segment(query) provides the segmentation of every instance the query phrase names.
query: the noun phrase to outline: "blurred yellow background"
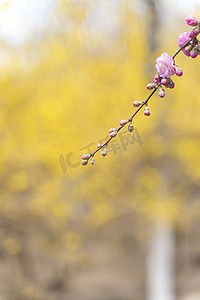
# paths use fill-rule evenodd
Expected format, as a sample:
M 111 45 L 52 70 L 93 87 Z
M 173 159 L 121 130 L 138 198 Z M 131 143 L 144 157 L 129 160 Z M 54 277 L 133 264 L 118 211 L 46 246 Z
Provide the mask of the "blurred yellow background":
M 167 223 L 174 233 L 175 254 L 177 258 L 175 262 L 176 273 L 174 282 L 176 299 L 187 300 L 196 300 L 200 298 L 186 298 L 191 292 L 200 293 L 200 243 L 199 236 L 200 150 L 200 89 L 199 80 L 200 56 L 193 60 L 180 53 L 175 61 L 184 72 L 184 76 L 175 78 L 175 90 L 167 90 L 164 100 L 156 94 L 150 101 L 151 117 L 145 117 L 141 111 L 132 122 L 136 128 L 132 140 L 125 127 L 121 136 L 114 139 L 104 160 L 99 153 L 95 156 L 96 166 L 81 166 L 81 153 L 87 153 L 88 146 L 95 151 L 96 144 L 107 137 L 109 128 L 118 126 L 120 120 L 129 118 L 135 112 L 131 103 L 135 100 L 144 100 L 149 94 L 146 87 L 156 73 L 155 59 L 166 51 L 171 57 L 177 49 L 178 36 L 189 29 L 184 18 L 191 13 L 200 20 L 200 4 L 196 1 L 177 1 L 176 8 L 172 7 L 173 2 L 155 1 L 137 1 L 55 0 L 43 1 L 1 1 L 0 8 L 0 134 L 1 144 L 0 166 L 1 186 L 0 211 L 0 283 L 0 299 L 68 299 L 111 300 L 148 299 L 146 291 L 146 261 L 155 224 Z

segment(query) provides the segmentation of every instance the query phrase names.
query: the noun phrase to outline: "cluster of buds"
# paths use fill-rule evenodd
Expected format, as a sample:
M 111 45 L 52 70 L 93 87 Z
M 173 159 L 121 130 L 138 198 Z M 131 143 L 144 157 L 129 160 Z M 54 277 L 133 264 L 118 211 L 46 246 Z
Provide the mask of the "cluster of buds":
M 102 144 L 98 144 L 97 147 L 99 149 L 103 148 L 102 152 L 101 153 L 101 154 L 103 157 L 107 155 L 107 151 L 106 146 L 105 146 Z
M 82 157 L 82 165 L 87 165 L 88 163 L 89 158 L 90 160 L 91 155 L 92 154 L 83 154 Z
M 107 150 L 106 148 L 108 141 L 104 144 L 100 143 L 97 144 L 97 150 L 95 152 L 88 154 L 83 154 L 82 157 L 82 165 L 87 165 L 90 158 L 91 158 L 91 162 L 90 160 L 91 165 L 94 165 L 95 163 L 94 154 L 101 149 L 102 149 L 101 154 L 104 158 L 107 154 Z M 133 132 L 134 128 L 131 120 L 130 119 L 128 120 L 122 120 L 120 121 L 120 125 L 121 127 L 114 128 L 110 128 L 109 131 L 110 137 L 113 138 L 117 135 L 118 130 L 128 123 L 130 122 L 129 127 L 128 125 L 128 130 L 129 132 Z M 139 101 L 138 101 L 141 105 L 143 103 Z
M 163 87 L 173 89 L 175 86 L 175 84 L 171 77 L 175 74 L 178 76 L 182 76 L 183 75 L 183 71 L 174 63 L 174 59 L 170 57 L 167 53 L 163 53 L 160 57 L 157 58 L 156 63 L 157 61 L 156 67 L 158 72 L 159 73 L 154 76 L 154 82 L 147 85 L 147 89 L 150 90 L 156 89 L 160 88 L 158 92 L 159 97 L 163 98 L 165 96 L 165 92 Z
M 196 27 L 190 32 L 185 32 L 180 35 L 178 42 L 180 48 L 188 41 L 191 39 L 192 39 L 182 50 L 185 55 L 192 58 L 196 58 L 199 54 L 200 56 L 200 43 L 198 39 L 197 40 L 197 36 L 200 32 L 200 22 L 197 21 L 193 16 L 189 15 L 186 19 L 187 24 L 190 26 Z
M 90 158 L 91 158 L 91 162 L 90 160 L 91 165 L 94 165 L 95 164 L 95 160 L 93 156 L 93 154 L 83 154 L 82 157 L 82 165 L 87 165 Z M 101 149 L 102 148 L 101 154 L 104 158 L 107 154 L 107 152 L 106 145 L 100 144 L 100 142 L 97 146 L 97 149 Z
M 110 137 L 112 137 L 112 138 L 116 136 L 117 134 L 117 129 L 115 128 L 110 128 L 109 131 Z
M 184 48 L 185 52 L 186 54 L 187 52 L 187 56 L 190 56 L 192 58 L 196 58 L 199 54 L 200 56 L 200 48 L 199 39 L 198 41 L 195 37 L 192 41 L 190 41 L 189 45 Z M 192 30 L 191 34 L 193 32 Z
M 104 158 L 107 154 L 107 150 L 106 147 L 110 140 L 115 137 L 120 129 L 128 123 L 129 123 L 128 129 L 129 133 L 134 131 L 134 127 L 132 123 L 133 118 L 144 105 L 146 105 L 144 109 L 144 115 L 148 117 L 151 113 L 149 107 L 147 107 L 148 102 L 151 96 L 154 94 L 155 90 L 158 90 L 158 94 L 161 98 L 165 97 L 165 91 L 163 87 L 173 89 L 175 86 L 175 84 L 171 77 L 176 74 L 178 76 L 183 76 L 183 71 L 175 63 L 174 59 L 177 54 L 182 50 L 184 54 L 190 57 L 194 58 L 200 55 L 200 41 L 196 38 L 200 32 L 200 23 L 191 15 L 186 18 L 187 25 L 195 27 L 191 32 L 185 32 L 180 35 L 178 42 L 180 48 L 171 58 L 168 53 L 164 53 L 156 59 L 157 64 L 155 65 L 158 73 L 154 78 L 154 82 L 147 85 L 147 90 L 154 90 L 148 98 L 144 101 L 134 101 L 132 105 L 136 108 L 139 107 L 135 113 L 127 120 L 120 120 L 120 127 L 114 128 L 110 128 L 109 133 L 110 137 L 105 144 L 97 144 L 97 150 L 92 153 L 82 155 L 82 165 L 87 165 L 90 158 L 91 158 L 91 164 L 94 165 L 95 163 L 94 154 L 102 148 L 101 154 Z
M 140 102 L 142 101 L 134 101 L 133 104 L 134 107 L 138 107 L 142 105 L 143 104 L 144 106 L 144 101 Z M 149 116 L 150 115 L 150 111 L 149 107 L 146 106 L 144 110 L 144 114 L 145 116 Z M 149 86 L 146 88 L 151 89 L 156 88 L 157 84 L 156 86 L 157 83 L 153 82 L 155 83 L 151 83 L 147 85 Z M 132 124 L 130 124 L 128 130 L 130 131 L 128 132 L 132 132 L 134 129 Z M 158 75 L 157 78 L 159 77 Z M 147 103 L 146 104 L 147 106 Z

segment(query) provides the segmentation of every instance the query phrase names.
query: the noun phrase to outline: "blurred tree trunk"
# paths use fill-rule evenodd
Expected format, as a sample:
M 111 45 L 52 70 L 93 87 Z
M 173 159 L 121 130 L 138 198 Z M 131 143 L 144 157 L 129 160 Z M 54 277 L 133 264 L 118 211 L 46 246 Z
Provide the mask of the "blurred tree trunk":
M 148 26 L 147 25 L 148 31 L 148 42 L 150 49 L 152 52 L 157 48 L 159 43 L 158 40 L 157 30 L 159 25 L 159 21 L 156 6 L 157 8 L 157 0 L 146 0 L 146 3 L 148 7 L 148 14 L 147 18 Z
M 147 300 L 174 300 L 175 298 L 173 290 L 174 282 L 174 237 L 173 230 L 169 224 L 164 224 L 158 223 L 155 228 L 149 250 L 148 258 L 147 273 Z

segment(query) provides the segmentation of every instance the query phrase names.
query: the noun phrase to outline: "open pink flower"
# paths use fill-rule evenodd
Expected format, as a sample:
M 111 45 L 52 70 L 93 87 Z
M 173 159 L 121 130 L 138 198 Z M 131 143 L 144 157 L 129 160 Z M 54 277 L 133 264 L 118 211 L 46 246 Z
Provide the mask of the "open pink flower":
M 155 65 L 160 77 L 163 78 L 168 78 L 173 75 L 175 74 L 174 63 L 174 59 L 169 56 L 168 53 L 163 53 L 161 56 L 156 59 L 157 64 Z
M 182 33 L 179 37 L 178 42 L 179 47 L 181 48 L 190 38 L 190 32 L 186 32 Z M 186 48 L 182 49 L 183 53 L 187 56 L 190 56 L 190 52 L 189 52 L 184 49 Z

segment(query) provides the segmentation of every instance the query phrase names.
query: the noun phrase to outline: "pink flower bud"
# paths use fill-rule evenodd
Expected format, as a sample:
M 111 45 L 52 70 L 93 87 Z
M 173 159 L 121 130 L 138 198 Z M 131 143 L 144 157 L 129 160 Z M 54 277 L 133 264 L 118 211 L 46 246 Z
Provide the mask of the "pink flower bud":
M 169 84 L 169 88 L 172 89 L 176 88 L 175 87 L 175 82 L 173 81 L 172 80 Z
M 121 120 L 120 123 L 121 126 L 126 124 L 128 121 L 126 120 Z
M 133 104 L 134 107 L 138 107 L 143 103 L 140 101 L 134 101 Z
M 198 35 L 199 31 L 200 30 L 194 29 L 190 32 L 189 37 L 194 39 L 194 38 Z
M 190 57 L 190 52 L 185 50 L 186 49 L 182 49 L 183 53 L 187 56 Z
M 115 137 L 117 135 L 117 131 L 113 131 L 110 133 L 110 137 Z
M 83 160 L 88 160 L 89 159 L 91 155 L 89 154 L 83 154 L 82 157 Z
M 183 74 L 183 70 L 179 69 L 176 70 L 176 75 L 178 76 L 182 76 Z
M 90 163 L 92 164 L 90 165 L 94 165 L 95 164 L 95 160 L 96 159 L 92 158 Z
M 190 55 L 192 58 L 196 58 L 198 56 L 199 52 L 196 48 L 193 48 L 191 52 L 190 51 Z
M 88 164 L 88 160 L 82 160 L 81 164 L 83 165 L 87 165 Z
M 189 37 L 194 39 L 196 37 L 193 32 L 192 30 L 189 35 Z
M 189 45 L 185 47 L 185 51 L 190 52 L 192 49 L 193 48 L 192 45 Z
M 97 148 L 100 148 L 104 145 L 100 143 L 98 145 L 97 143 Z
M 165 96 L 165 92 L 164 89 L 160 88 L 158 93 L 159 97 L 163 98 Z
M 171 90 L 172 89 L 175 87 L 175 84 L 173 80 L 171 79 L 168 86 Z
M 183 71 L 177 66 L 179 65 L 174 65 L 175 72 L 177 76 L 182 76 L 183 75 Z
M 147 86 L 148 91 L 149 90 L 153 90 L 151 89 L 155 88 L 155 83 L 149 83 Z
M 144 115 L 147 116 L 149 116 L 150 115 L 150 111 L 149 107 L 145 107 L 144 111 Z
M 161 84 L 165 86 L 168 84 L 169 80 L 167 78 L 163 78 L 162 80 L 161 78 Z
M 198 22 L 195 17 L 191 16 L 193 15 L 188 15 L 186 19 L 187 24 L 190 26 L 194 26 L 198 25 Z
M 109 131 L 110 134 L 111 132 L 116 131 L 116 128 L 110 128 Z
M 131 132 L 133 132 L 134 128 L 133 124 L 131 122 L 128 127 L 128 131 Z
M 154 83 L 156 84 L 160 82 L 160 78 L 158 74 L 157 73 L 154 77 Z
M 103 155 L 101 156 L 106 156 L 107 154 L 107 150 L 105 149 L 103 149 L 101 153 Z

